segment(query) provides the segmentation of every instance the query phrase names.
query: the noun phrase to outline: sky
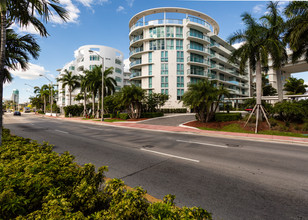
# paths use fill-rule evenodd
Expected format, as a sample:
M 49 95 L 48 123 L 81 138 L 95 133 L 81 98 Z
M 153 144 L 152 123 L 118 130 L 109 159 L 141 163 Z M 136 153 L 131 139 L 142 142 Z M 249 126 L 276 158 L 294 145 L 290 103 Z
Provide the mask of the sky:
M 217 21 L 220 27 L 220 33 L 218 34 L 222 39 L 226 39 L 236 31 L 244 28 L 240 15 L 246 12 L 250 13 L 257 18 L 263 16 L 266 12 L 267 1 L 216 1 L 194 0 L 60 0 L 61 5 L 69 11 L 69 20 L 65 23 L 57 17 L 53 17 L 46 25 L 47 29 L 49 33 L 49 37 L 45 38 L 39 36 L 33 27 L 21 28 L 17 25 L 13 24 L 15 31 L 21 35 L 32 34 L 36 37 L 37 41 L 41 48 L 40 57 L 36 60 L 30 60 L 28 71 L 11 71 L 14 79 L 11 84 L 4 84 L 4 99 L 10 99 L 13 89 L 19 89 L 20 103 L 29 101 L 29 96 L 35 96 L 33 92 L 33 87 L 49 83 L 48 79 L 56 83 L 56 78 L 58 75 L 57 69 L 61 68 L 67 63 L 74 60 L 74 51 L 82 46 L 91 44 L 108 46 L 118 49 L 124 53 L 124 58 L 128 60 L 129 54 L 129 29 L 128 24 L 130 19 L 136 14 L 144 10 L 161 7 L 181 7 L 199 11 L 210 16 Z M 304 79 L 307 84 L 308 80 L 308 72 L 294 74 L 293 76 Z M 288 2 L 284 1 L 279 3 L 282 9 Z M 39 75 L 46 75 L 47 79 Z

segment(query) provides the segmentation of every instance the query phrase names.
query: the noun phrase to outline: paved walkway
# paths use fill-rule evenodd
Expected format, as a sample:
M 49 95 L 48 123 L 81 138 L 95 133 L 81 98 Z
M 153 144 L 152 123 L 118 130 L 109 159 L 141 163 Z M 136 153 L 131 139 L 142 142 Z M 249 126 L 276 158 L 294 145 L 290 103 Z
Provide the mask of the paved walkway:
M 224 138 L 243 139 L 258 141 L 269 142 L 277 142 L 291 144 L 291 143 L 296 144 L 308 145 L 308 138 L 303 138 L 286 136 L 268 135 L 259 134 L 243 133 L 216 131 L 202 130 L 192 127 L 182 125 L 178 126 L 155 125 L 151 124 L 147 124 L 134 121 L 129 122 L 107 122 L 88 120 L 84 120 L 80 117 L 68 118 L 60 117 L 51 117 L 55 118 L 62 120 L 73 121 L 90 124 L 100 124 L 105 126 L 122 127 L 137 129 L 143 129 L 155 131 L 174 132 L 178 132 L 189 133 L 208 136 L 212 136 Z M 42 116 L 45 117 L 50 117 L 52 116 Z

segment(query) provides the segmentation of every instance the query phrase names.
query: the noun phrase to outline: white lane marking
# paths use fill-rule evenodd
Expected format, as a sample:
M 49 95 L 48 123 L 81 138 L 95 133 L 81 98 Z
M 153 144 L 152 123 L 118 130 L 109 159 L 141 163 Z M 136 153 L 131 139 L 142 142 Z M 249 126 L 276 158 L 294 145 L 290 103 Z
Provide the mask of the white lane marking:
M 55 131 L 68 134 L 68 132 L 59 130 L 55 130 Z
M 87 129 L 98 130 L 104 130 L 102 129 L 94 128 L 90 127 L 87 127 Z
M 229 148 L 229 147 L 222 145 L 218 145 L 206 143 L 199 142 L 189 141 L 181 140 L 177 140 L 175 141 L 180 142 L 189 143 L 202 145 L 211 146 L 223 148 Z
M 199 163 L 200 161 L 198 160 L 187 158 L 174 155 L 164 153 L 156 151 L 149 150 L 142 148 L 139 150 L 141 150 L 157 154 L 166 156 L 176 158 L 190 161 Z
M 32 123 L 31 123 L 31 125 L 36 125 Z

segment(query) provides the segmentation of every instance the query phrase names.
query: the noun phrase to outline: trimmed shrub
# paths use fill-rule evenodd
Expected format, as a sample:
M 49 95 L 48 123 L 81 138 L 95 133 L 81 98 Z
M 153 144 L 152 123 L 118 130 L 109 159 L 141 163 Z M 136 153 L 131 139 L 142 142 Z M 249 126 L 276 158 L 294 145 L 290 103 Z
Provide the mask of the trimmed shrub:
M 141 113 L 141 118 L 151 118 L 160 117 L 164 116 L 164 113 L 160 112 L 145 112 Z
M 120 119 L 127 120 L 129 117 L 130 116 L 126 113 L 120 113 L 119 116 Z
M 84 108 L 83 105 L 69 105 L 71 106 L 66 106 L 62 109 L 64 109 L 65 117 L 74 116 L 81 116 L 83 112 Z
M 185 108 L 170 109 L 164 109 L 166 108 L 158 110 L 163 113 L 187 113 L 187 109 Z
M 185 207 L 181 209 L 175 206 L 173 201 L 175 197 L 169 195 L 165 197 L 163 202 L 159 202 L 151 204 L 144 196 L 146 191 L 139 187 L 134 188 L 134 190 L 126 190 L 123 180 L 115 179 L 105 182 L 104 177 L 108 167 L 100 167 L 97 173 L 93 164 L 86 164 L 82 167 L 78 166 L 74 161 L 74 157 L 67 152 L 60 156 L 55 152 L 52 151 L 52 146 L 46 143 L 41 144 L 21 137 L 11 136 L 8 130 L 3 130 L 3 141 L 0 150 L 0 213 L 1 219 L 95 219 L 161 219 L 165 218 L 170 219 L 212 219 L 211 214 L 204 209 L 195 207 L 189 208 Z
M 308 131 L 308 122 L 306 122 L 303 124 L 302 131 Z
M 241 113 L 215 113 L 215 121 L 220 122 L 231 121 L 235 121 L 241 119 Z

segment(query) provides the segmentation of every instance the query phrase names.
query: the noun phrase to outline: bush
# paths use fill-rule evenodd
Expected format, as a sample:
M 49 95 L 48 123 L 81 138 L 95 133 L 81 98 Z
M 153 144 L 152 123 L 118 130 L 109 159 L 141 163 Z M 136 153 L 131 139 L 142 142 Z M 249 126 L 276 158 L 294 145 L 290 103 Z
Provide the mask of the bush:
M 302 131 L 308 131 L 308 122 L 306 122 L 303 124 Z
M 220 122 L 231 121 L 235 121 L 241 119 L 242 115 L 241 117 L 241 113 L 215 113 L 215 121 Z
M 44 111 L 40 110 L 36 111 L 39 113 L 37 114 L 45 114 Z
M 129 117 L 130 116 L 126 113 L 121 113 L 120 115 L 119 113 L 119 118 L 125 120 L 127 120 Z
M 160 219 L 164 218 L 181 219 L 212 219 L 211 214 L 205 210 L 197 207 L 187 208 L 180 208 L 176 207 L 173 201 L 175 196 L 166 196 L 163 202 L 160 202 L 151 204 L 144 196 L 146 191 L 139 187 L 132 190 L 126 190 L 123 180 L 115 179 L 105 182 L 104 179 L 107 167 L 100 167 L 97 173 L 93 164 L 86 164 L 82 167 L 78 166 L 74 161 L 74 157 L 67 152 L 60 156 L 55 152 L 52 151 L 52 146 L 46 143 L 41 144 L 21 137 L 11 136 L 8 130 L 3 130 L 3 141 L 0 151 L 1 155 L 0 160 L 0 213 L 1 219 L 11 219 L 15 218 L 22 219 Z
M 298 102 L 293 102 L 283 101 L 285 102 L 280 102 L 275 104 L 274 108 L 274 112 L 277 114 L 279 119 L 285 121 L 286 123 L 293 122 L 302 122 L 305 117 L 305 113 L 302 105 Z
M 141 118 L 151 118 L 160 117 L 164 116 L 164 113 L 160 112 L 145 112 L 141 113 Z
M 163 113 L 187 113 L 187 109 L 185 108 L 178 108 L 176 109 L 160 109 L 159 111 Z
M 81 116 L 83 112 L 84 108 L 83 105 L 69 105 L 71 106 L 66 106 L 63 108 L 65 113 L 65 117 L 74 116 Z

